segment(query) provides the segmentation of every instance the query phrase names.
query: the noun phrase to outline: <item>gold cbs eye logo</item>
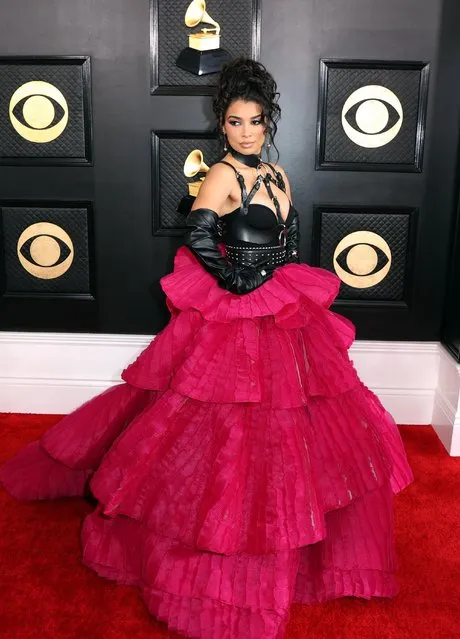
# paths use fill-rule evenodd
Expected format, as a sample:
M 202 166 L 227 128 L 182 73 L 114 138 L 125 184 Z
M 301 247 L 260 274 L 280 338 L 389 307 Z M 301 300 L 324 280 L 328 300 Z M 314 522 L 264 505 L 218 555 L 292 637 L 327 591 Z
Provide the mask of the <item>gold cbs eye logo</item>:
M 400 100 L 391 90 L 379 85 L 369 85 L 360 88 L 352 93 L 345 102 L 343 106 L 341 118 L 343 128 L 346 134 L 353 142 L 362 147 L 369 148 L 376 148 L 384 146 L 393 140 L 400 131 L 403 121 L 403 110 Z
M 61 91 L 51 84 L 43 81 L 32 81 L 23 85 L 16 90 L 11 98 L 9 106 L 9 115 L 12 126 L 20 136 L 31 142 L 38 143 L 47 143 L 56 139 L 62 134 L 68 123 L 69 115 L 67 102 Z
M 334 252 L 333 261 L 334 270 L 342 281 L 350 287 L 363 289 L 374 286 L 383 280 L 387 275 L 391 267 L 392 259 L 391 249 L 385 240 L 377 234 L 369 231 L 357 231 L 348 235 L 339 242 Z
M 17 243 L 17 253 L 20 263 L 27 272 L 35 277 L 42 279 L 54 279 L 63 275 L 70 267 L 74 259 L 74 248 L 70 236 L 60 227 L 47 221 L 33 224 L 24 230 Z

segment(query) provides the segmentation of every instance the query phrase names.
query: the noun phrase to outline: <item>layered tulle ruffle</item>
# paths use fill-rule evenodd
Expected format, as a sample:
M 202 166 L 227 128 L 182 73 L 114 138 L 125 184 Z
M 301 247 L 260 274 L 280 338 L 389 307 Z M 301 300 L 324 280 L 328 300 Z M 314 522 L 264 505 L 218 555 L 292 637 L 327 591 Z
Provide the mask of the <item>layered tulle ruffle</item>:
M 337 294 L 339 279 L 329 272 L 305 265 L 291 264 L 275 271 L 274 276 L 265 285 L 246 295 L 235 295 L 219 287 L 213 277 L 201 267 L 186 248 L 178 250 L 174 272 L 161 280 L 173 314 L 169 325 L 123 374 L 123 380 L 136 387 L 160 390 L 170 388 L 185 396 L 206 402 L 221 403 L 261 403 L 270 408 L 291 408 L 305 406 L 312 395 L 334 396 L 359 386 L 360 382 L 346 352 L 355 336 L 354 327 L 349 321 L 326 308 Z
M 361 382 L 347 353 L 354 338 L 354 325 L 328 309 L 338 291 L 339 279 L 327 271 L 293 263 L 278 269 L 271 280 L 248 295 L 238 296 L 221 289 L 185 247 L 177 252 L 174 272 L 161 280 L 172 316 L 169 324 L 123 373 L 124 383 L 111 388 L 73 412 L 0 469 L 0 481 L 19 499 L 40 499 L 83 494 L 89 487 L 100 505 L 84 522 L 82 537 L 85 563 L 106 577 L 139 587 L 150 611 L 173 628 L 191 637 L 233 639 L 237 637 L 281 639 L 288 618 L 290 602 L 307 603 L 348 595 L 364 597 L 395 595 L 392 496 L 412 480 L 397 428 L 377 398 Z
M 343 596 L 372 597 L 392 597 L 399 591 L 394 576 L 396 565 L 392 535 L 392 498 L 387 485 L 356 501 L 356 506 L 329 513 L 326 517 L 327 537 L 318 543 L 287 551 L 257 555 L 242 553 L 229 555 L 198 551 L 175 540 L 156 534 L 128 518 L 107 518 L 96 512 L 86 519 L 83 531 L 83 554 L 85 563 L 104 577 L 139 587 L 150 612 L 168 623 L 169 627 L 191 637 L 206 639 L 238 639 L 242 637 L 257 639 L 282 639 L 288 619 L 291 603 L 316 603 Z

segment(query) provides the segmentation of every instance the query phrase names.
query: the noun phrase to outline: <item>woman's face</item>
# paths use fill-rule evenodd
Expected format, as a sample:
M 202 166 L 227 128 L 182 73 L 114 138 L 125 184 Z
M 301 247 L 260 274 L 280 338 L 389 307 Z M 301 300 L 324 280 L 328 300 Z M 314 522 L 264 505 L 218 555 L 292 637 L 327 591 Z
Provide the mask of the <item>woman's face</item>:
M 238 99 L 231 103 L 226 112 L 224 121 L 223 130 L 227 137 L 229 145 L 238 152 L 245 154 L 260 154 L 265 138 L 266 125 L 262 113 L 262 107 L 256 102 L 252 101 L 248 102 Z

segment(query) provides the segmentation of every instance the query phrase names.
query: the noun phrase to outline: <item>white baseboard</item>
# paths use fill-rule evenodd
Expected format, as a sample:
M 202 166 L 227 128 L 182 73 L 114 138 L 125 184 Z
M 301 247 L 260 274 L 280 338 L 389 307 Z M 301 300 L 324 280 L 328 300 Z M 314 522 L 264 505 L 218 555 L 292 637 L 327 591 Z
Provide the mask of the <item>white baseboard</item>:
M 398 424 L 431 424 L 436 389 L 438 381 L 439 359 L 439 344 L 435 342 L 401 342 L 379 341 L 357 341 L 350 348 L 350 356 L 362 380 L 379 398 L 387 410 L 391 413 Z
M 440 346 L 439 380 L 436 391 L 432 424 L 436 432 L 449 454 L 453 456 L 460 456 L 460 366 L 442 346 Z
M 152 337 L 131 335 L 106 335 L 84 334 L 0 332 L 0 411 L 4 412 L 66 414 L 87 400 L 120 381 L 121 372 L 144 348 L 151 341 Z
M 61 414 L 68 413 L 85 401 L 120 381 L 120 372 L 150 343 L 152 336 L 0 332 L 0 412 L 11 412 Z M 432 420 L 438 379 L 440 348 L 437 343 L 356 341 L 349 352 L 363 382 L 376 393 L 399 424 L 429 424 Z

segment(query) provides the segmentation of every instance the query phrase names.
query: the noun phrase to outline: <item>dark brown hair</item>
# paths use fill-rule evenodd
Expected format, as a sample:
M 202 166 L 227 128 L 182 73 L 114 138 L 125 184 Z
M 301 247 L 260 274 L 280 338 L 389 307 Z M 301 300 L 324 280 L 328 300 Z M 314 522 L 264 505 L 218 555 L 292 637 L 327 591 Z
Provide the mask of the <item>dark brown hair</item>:
M 254 101 L 262 106 L 262 114 L 267 120 L 267 140 L 274 146 L 274 138 L 277 131 L 277 123 L 281 116 L 281 109 L 278 104 L 279 94 L 275 80 L 262 63 L 245 57 L 240 57 L 230 61 L 223 66 L 219 76 L 217 91 L 212 104 L 217 121 L 217 131 L 222 147 L 224 143 L 224 136 L 222 130 L 226 112 L 231 103 L 239 99 L 249 102 Z

